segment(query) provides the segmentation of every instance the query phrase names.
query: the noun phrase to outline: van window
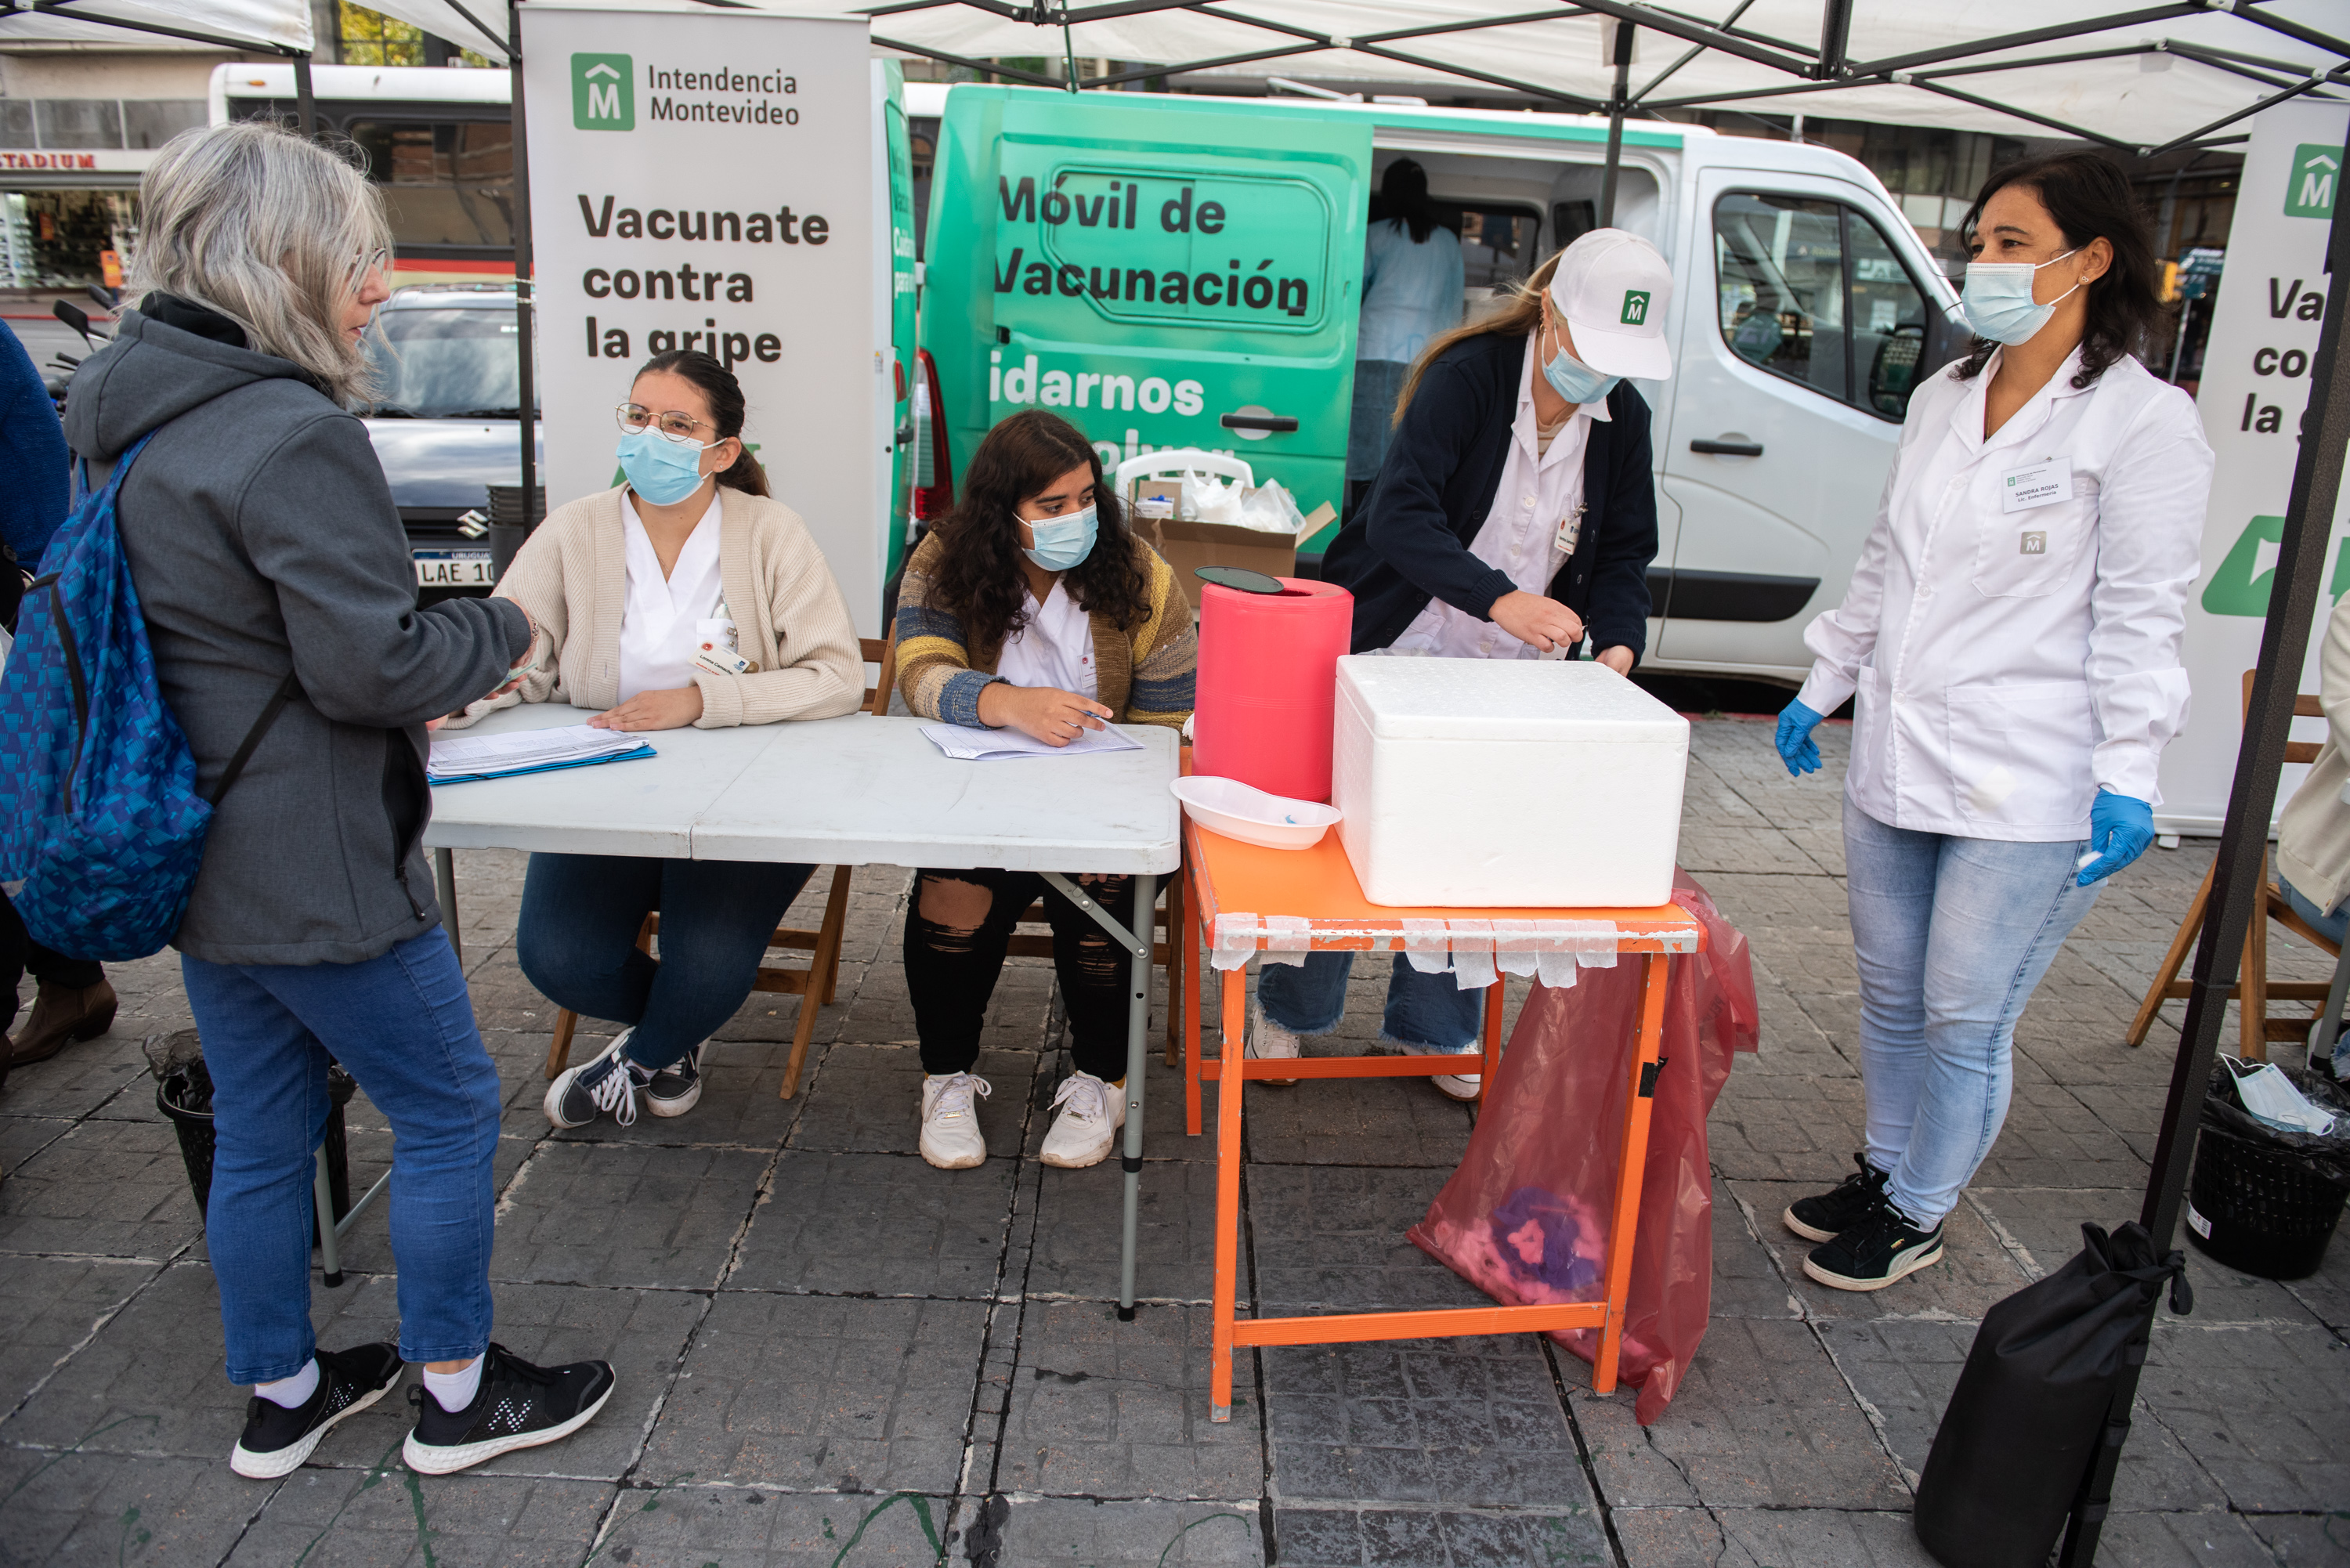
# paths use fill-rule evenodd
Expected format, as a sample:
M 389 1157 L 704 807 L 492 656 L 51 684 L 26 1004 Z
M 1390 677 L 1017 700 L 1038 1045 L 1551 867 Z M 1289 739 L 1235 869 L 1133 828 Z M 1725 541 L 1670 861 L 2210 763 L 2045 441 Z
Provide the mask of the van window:
M 1466 287 L 1503 289 L 1529 276 L 1538 258 L 1536 248 L 1539 220 L 1533 212 L 1467 207 L 1461 209 L 1460 235 Z
M 398 247 L 512 247 L 512 133 L 508 122 L 409 122 L 387 120 L 353 120 L 347 132 L 365 155 L 368 177 L 381 187 Z
M 1923 357 L 1927 336 L 1926 296 L 1881 231 L 1862 213 L 1836 202 L 1762 192 L 1725 194 L 1714 210 L 1721 329 L 1732 352 L 1760 368 L 1896 423 L 1903 420 Z

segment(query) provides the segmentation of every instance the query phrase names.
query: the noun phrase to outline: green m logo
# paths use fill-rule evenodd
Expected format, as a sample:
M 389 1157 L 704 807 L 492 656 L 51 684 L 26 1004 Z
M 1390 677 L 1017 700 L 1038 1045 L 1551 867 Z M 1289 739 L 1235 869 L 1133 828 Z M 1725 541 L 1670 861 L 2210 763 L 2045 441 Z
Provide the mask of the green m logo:
M 1620 318 L 1620 324 L 1635 326 L 1644 325 L 1650 300 L 1650 291 L 1627 290 L 1624 296 Z
M 2304 144 L 2297 146 L 2288 175 L 2283 214 L 2331 220 L 2345 149 L 2319 144 Z
M 628 54 L 577 54 L 570 57 L 575 128 L 585 130 L 632 130 L 634 126 L 633 61 Z

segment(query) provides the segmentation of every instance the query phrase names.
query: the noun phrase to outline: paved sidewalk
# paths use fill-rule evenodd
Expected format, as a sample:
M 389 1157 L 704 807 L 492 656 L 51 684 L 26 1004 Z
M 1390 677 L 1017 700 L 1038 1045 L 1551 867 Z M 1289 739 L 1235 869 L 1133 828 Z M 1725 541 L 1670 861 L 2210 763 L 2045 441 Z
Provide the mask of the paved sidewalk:
M 344 1425 L 284 1481 L 245 1482 L 226 1470 L 244 1396 L 224 1382 L 214 1286 L 172 1131 L 156 1112 L 139 1040 L 190 1022 L 172 959 L 119 967 L 124 1009 L 112 1034 L 12 1078 L 0 1114 L 0 1563 L 847 1565 L 1498 1564 L 1922 1564 L 1907 1521 L 1912 1482 L 1981 1312 L 2078 1249 L 2077 1223 L 2134 1216 L 2182 1005 L 2135 1052 L 2120 1037 L 2211 850 L 2156 851 L 2114 884 L 2059 960 L 2021 1027 L 2008 1129 L 1952 1222 L 1946 1262 L 1880 1296 L 1816 1288 L 1776 1217 L 1789 1196 L 1837 1180 L 1859 1138 L 1855 982 L 1840 877 L 1837 786 L 1847 730 L 1824 730 L 1825 775 L 1789 782 L 1760 722 L 1697 726 L 1682 857 L 1753 944 L 1763 1049 L 1740 1061 L 1711 1122 L 1716 1206 L 1713 1324 L 1691 1376 L 1661 1422 L 1636 1427 L 1629 1396 L 1593 1397 L 1586 1366 L 1528 1337 L 1243 1352 L 1233 1421 L 1207 1421 L 1212 1141 L 1181 1136 L 1178 1076 L 1153 1068 L 1139 1320 L 1115 1322 L 1118 1165 L 1052 1171 L 1034 1160 L 1063 1073 L 1049 964 L 1015 961 L 997 993 L 983 1061 L 989 1164 L 951 1176 L 914 1154 L 917 1062 L 898 945 L 909 875 L 874 867 L 857 877 L 838 1002 L 822 1014 L 801 1096 L 775 1098 L 797 1000 L 754 995 L 722 1036 L 703 1103 L 686 1118 L 551 1137 L 538 1110 L 552 1008 L 520 978 L 511 948 L 523 857 L 488 851 L 458 857 L 465 944 L 481 1023 L 507 1084 L 496 1272 L 500 1342 L 532 1359 L 608 1356 L 620 1378 L 614 1402 L 580 1437 L 436 1480 L 400 1467 L 404 1395 Z M 2189 1251 L 2197 1312 L 2159 1326 L 2102 1562 L 2142 1565 L 2350 1563 L 2350 1241 L 2318 1278 L 2287 1286 L 2231 1274 Z M 1251 1090 L 1243 1293 L 1274 1309 L 1482 1300 L 1402 1239 L 1464 1148 L 1470 1115 L 1412 1079 Z M 393 1279 L 380 1207 L 347 1242 L 348 1283 L 313 1297 L 325 1344 L 393 1336 Z M 384 1168 L 390 1136 L 363 1097 L 350 1107 L 355 1189 Z M 1374 1036 L 1385 976 L 1363 965 L 1343 1030 Z M 2282 940 L 2277 970 L 2322 979 L 2325 964 Z

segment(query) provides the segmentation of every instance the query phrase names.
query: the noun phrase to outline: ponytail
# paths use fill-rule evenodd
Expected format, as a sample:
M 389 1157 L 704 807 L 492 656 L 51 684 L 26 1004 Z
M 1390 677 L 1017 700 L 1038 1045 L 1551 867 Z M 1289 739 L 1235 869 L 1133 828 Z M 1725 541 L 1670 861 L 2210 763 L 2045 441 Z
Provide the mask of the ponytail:
M 739 438 L 743 428 L 746 403 L 739 380 L 718 359 L 699 350 L 669 350 L 652 357 L 639 369 L 637 376 L 666 371 L 685 378 L 702 392 L 710 405 L 715 429 L 720 439 Z M 770 494 L 764 470 L 744 445 L 734 463 L 714 476 L 722 486 L 764 498 Z

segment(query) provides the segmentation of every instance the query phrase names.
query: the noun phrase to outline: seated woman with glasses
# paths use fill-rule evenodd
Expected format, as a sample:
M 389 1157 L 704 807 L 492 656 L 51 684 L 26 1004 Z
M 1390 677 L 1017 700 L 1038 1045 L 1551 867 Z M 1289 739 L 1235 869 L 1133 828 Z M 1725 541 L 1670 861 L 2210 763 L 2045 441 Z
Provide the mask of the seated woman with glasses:
M 539 627 L 532 669 L 515 694 L 479 701 L 448 722 L 459 726 L 509 702 L 561 702 L 601 710 L 589 723 L 622 731 L 722 727 L 845 715 L 861 703 L 864 664 L 840 587 L 801 518 L 769 496 L 763 472 L 741 441 L 746 404 L 737 379 L 708 354 L 679 350 L 649 359 L 617 412 L 624 486 L 574 501 L 549 514 L 517 554 L 494 593 L 526 608 Z M 771 934 L 815 868 L 808 865 L 535 853 L 529 861 L 519 922 L 518 960 L 531 983 L 562 1008 L 626 1025 L 607 1052 L 558 1075 L 545 1096 L 544 1113 L 556 1127 L 578 1127 L 606 1114 L 629 1126 L 641 1106 L 656 1116 L 680 1116 L 699 1101 L 703 1048 L 749 994 Z M 659 962 L 635 946 L 643 919 L 661 911 Z
M 1057 748 L 1109 722 L 1182 727 L 1192 708 L 1197 647 L 1190 607 L 1167 561 L 1126 529 L 1121 507 L 1086 435 L 1059 416 L 1030 409 L 993 427 L 965 470 L 960 503 L 908 560 L 897 611 L 899 687 L 916 715 L 972 726 L 1015 729 Z M 987 1157 L 974 1104 L 991 1086 L 974 1074 L 984 1015 L 1019 917 L 1041 892 L 1054 933 L 1055 970 L 1069 1023 L 1075 1070 L 1054 1098 L 1059 1112 L 1040 1149 L 1044 1164 L 1079 1168 L 1104 1159 L 1123 1121 L 1130 959 L 1087 914 L 1030 871 L 921 869 L 904 929 L 904 960 L 924 1070 L 918 1149 L 931 1165 L 950 1169 L 976 1167 Z M 1079 877 L 1093 898 L 1123 925 L 1132 925 L 1134 888 L 1130 877 Z

